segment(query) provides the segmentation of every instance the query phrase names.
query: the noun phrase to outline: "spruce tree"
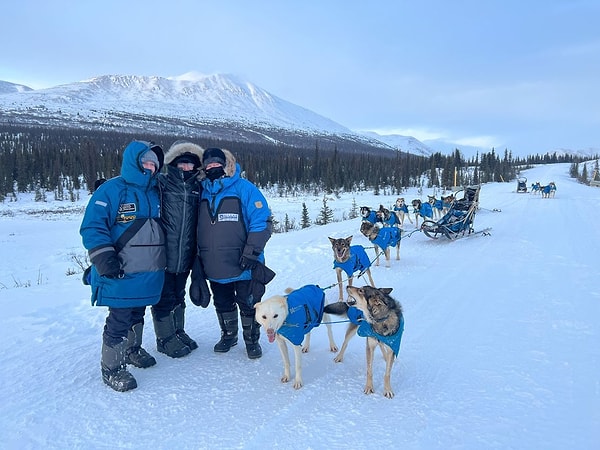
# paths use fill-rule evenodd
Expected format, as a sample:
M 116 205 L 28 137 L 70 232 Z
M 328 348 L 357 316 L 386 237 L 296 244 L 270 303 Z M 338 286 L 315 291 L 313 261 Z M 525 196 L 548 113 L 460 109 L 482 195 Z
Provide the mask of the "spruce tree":
M 333 211 L 327 204 L 327 199 L 324 195 L 323 202 L 323 206 L 320 211 L 319 215 L 316 221 L 317 225 L 325 225 L 329 223 L 333 222 L 334 216 Z
M 358 217 L 359 215 L 359 210 L 354 196 L 353 199 L 350 212 L 349 213 L 349 219 L 353 219 Z
M 307 207 L 305 203 L 302 203 L 302 207 L 301 222 L 300 227 L 303 229 L 310 227 L 311 223 Z

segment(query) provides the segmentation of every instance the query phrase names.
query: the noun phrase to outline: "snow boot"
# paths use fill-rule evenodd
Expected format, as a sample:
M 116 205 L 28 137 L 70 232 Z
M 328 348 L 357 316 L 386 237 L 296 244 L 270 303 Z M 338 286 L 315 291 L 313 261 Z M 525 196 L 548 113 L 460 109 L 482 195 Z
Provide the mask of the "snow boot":
M 125 363 L 125 353 L 127 345 L 127 341 L 125 339 L 111 346 L 103 342 L 102 347 L 101 366 L 101 370 L 103 382 L 116 391 L 122 392 L 137 388 L 137 383 L 132 374 L 127 371 Z
M 256 359 L 262 357 L 262 349 L 259 343 L 260 333 L 260 324 L 255 320 L 254 315 L 249 316 L 240 314 L 243 331 L 243 336 L 246 347 L 247 354 L 249 359 Z
M 191 349 L 189 350 L 194 350 L 198 348 L 198 344 L 184 331 L 185 317 L 185 304 L 181 304 L 176 306 L 173 311 L 173 315 L 175 327 L 175 331 L 180 341 L 181 341 Z
M 221 313 L 217 312 L 217 315 L 221 329 L 221 339 L 214 347 L 214 352 L 221 353 L 229 352 L 230 348 L 236 345 L 238 341 L 238 314 L 237 309 L 229 312 Z
M 160 318 L 154 309 L 152 309 L 153 322 L 156 336 L 157 351 L 163 353 L 172 358 L 179 358 L 188 355 L 192 350 L 180 340 L 176 334 L 174 316 L 174 310 Z
M 143 321 L 132 326 L 128 333 L 127 340 L 128 345 L 126 351 L 126 357 L 125 362 L 139 368 L 147 368 L 156 364 L 155 358 L 149 354 L 146 350 L 141 347 L 143 334 Z

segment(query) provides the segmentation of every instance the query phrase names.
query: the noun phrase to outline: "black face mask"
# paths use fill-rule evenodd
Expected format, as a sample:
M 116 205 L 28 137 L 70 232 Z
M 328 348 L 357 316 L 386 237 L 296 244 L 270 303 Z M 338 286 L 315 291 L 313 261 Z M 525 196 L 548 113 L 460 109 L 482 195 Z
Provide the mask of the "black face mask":
M 206 173 L 207 178 L 208 178 L 211 182 L 225 175 L 225 172 L 223 167 L 219 166 L 218 167 L 214 167 L 207 170 Z

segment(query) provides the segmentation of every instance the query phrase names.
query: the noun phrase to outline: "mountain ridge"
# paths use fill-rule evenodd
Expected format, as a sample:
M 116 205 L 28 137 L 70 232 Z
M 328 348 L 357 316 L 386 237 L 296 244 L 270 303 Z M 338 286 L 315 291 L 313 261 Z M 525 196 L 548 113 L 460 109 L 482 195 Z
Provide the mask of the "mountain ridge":
M 177 77 L 169 77 L 126 75 L 104 75 L 81 81 L 38 90 L 2 92 L 0 96 L 0 122 L 84 129 L 120 129 L 126 131 L 144 130 L 162 133 L 182 133 L 204 136 L 259 142 L 272 142 L 300 146 L 314 146 L 316 138 L 344 148 L 346 144 L 369 147 L 381 151 L 391 151 L 391 147 L 385 143 L 370 137 L 363 136 L 326 117 L 282 99 L 251 83 L 229 74 L 218 74 L 205 76 L 185 74 Z
M 27 86 L 0 80 L 0 123 L 85 129 L 140 131 L 197 136 L 207 136 L 251 142 L 269 142 L 295 146 L 312 147 L 316 141 L 322 141 L 341 148 L 356 147 L 386 152 L 398 150 L 427 157 L 437 152 L 448 155 L 458 148 L 467 159 L 492 150 L 457 144 L 443 140 L 421 141 L 411 136 L 383 135 L 369 131 L 354 131 L 326 117 L 276 96 L 250 82 L 231 74 L 204 75 L 192 72 L 172 77 L 128 75 L 103 75 L 76 82 L 35 90 Z M 600 153 L 600 149 L 591 148 L 578 150 L 556 149 L 556 153 L 589 156 Z M 503 153 L 505 149 L 494 149 Z

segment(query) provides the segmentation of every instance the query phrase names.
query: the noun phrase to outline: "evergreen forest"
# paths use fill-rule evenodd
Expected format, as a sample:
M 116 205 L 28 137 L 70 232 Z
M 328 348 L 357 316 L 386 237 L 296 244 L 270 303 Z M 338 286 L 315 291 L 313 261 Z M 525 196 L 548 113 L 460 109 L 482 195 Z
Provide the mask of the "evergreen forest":
M 281 196 L 300 192 L 347 192 L 359 190 L 372 190 L 376 193 L 384 188 L 394 194 L 400 194 L 405 187 L 452 187 L 496 181 L 509 181 L 514 179 L 519 171 L 535 164 L 566 162 L 577 164 L 582 159 L 571 155 L 556 155 L 530 156 L 524 159 L 514 158 L 507 149 L 499 155 L 494 149 L 467 160 L 457 148 L 450 156 L 436 153 L 428 157 L 415 155 L 401 151 L 385 150 L 369 153 L 348 152 L 331 143 L 324 144 L 316 140 L 311 149 L 273 144 L 244 143 L 206 138 L 194 138 L 170 135 L 148 135 L 142 136 L 113 131 L 93 131 L 0 125 L 0 201 L 15 198 L 18 192 L 36 192 L 36 199 L 75 200 L 79 189 L 93 189 L 94 183 L 98 178 L 110 178 L 119 175 L 122 151 L 132 139 L 151 140 L 162 146 L 165 151 L 177 140 L 186 139 L 205 148 L 216 147 L 227 148 L 235 154 L 245 177 L 262 188 L 276 187 Z

